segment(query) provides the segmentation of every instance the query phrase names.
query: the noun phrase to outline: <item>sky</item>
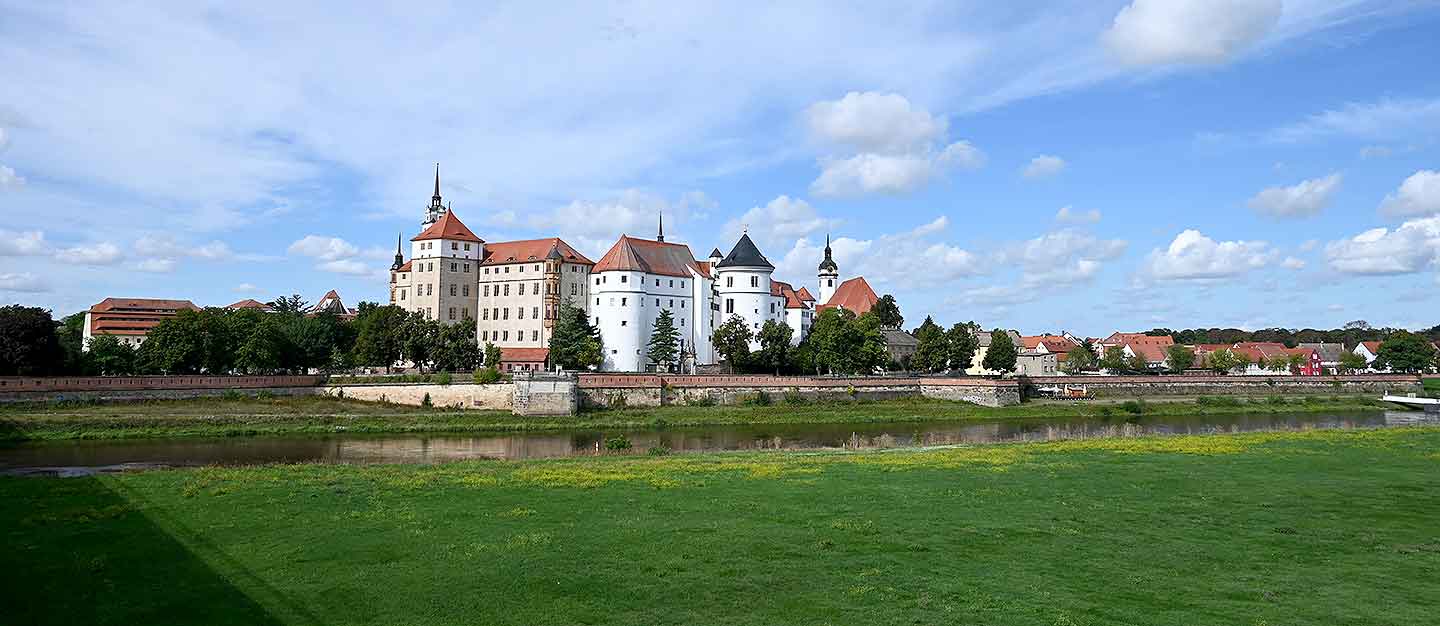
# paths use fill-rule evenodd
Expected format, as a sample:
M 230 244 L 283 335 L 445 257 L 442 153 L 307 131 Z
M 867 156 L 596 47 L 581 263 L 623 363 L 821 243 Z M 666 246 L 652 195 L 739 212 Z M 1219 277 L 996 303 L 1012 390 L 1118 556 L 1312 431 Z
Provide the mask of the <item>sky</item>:
M 0 1 L 0 302 L 44 306 L 62 317 L 109 297 L 184 298 L 206 306 L 299 293 L 311 302 L 335 288 L 348 304 L 384 300 L 396 238 L 416 235 L 439 162 L 443 197 L 470 228 L 488 242 L 559 235 L 596 261 L 622 233 L 651 238 L 663 212 L 668 241 L 687 242 L 698 257 L 729 249 L 745 229 L 777 267 L 775 279 L 812 286 L 828 233 L 843 279 L 862 274 L 878 293 L 895 295 L 910 327 L 924 319 L 1086 335 L 1159 327 L 1330 328 L 1354 320 L 1419 330 L 1440 320 L 1440 2 L 1341 0 L 1093 0 L 1048 3 L 920 2 L 617 3 L 45 3 Z

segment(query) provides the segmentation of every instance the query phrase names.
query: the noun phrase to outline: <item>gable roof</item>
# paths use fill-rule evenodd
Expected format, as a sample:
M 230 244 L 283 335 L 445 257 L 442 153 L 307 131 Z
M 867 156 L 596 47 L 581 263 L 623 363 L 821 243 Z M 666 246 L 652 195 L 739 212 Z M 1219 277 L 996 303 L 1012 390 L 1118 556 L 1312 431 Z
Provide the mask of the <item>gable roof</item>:
M 501 363 L 531 363 L 544 362 L 548 358 L 549 348 L 523 348 L 509 347 L 507 348 L 501 348 Z
M 1359 344 L 1364 346 L 1371 354 L 1378 355 L 1381 343 L 1381 341 L 1363 341 Z
M 808 302 L 815 302 L 815 298 L 808 290 L 808 288 L 802 286 L 797 292 L 797 296 L 802 300 Z
M 1100 342 L 1104 346 L 1118 345 L 1140 345 L 1169 346 L 1174 344 L 1173 338 L 1167 335 L 1157 336 L 1152 336 L 1141 333 L 1130 333 L 1116 332 Z
M 442 239 L 483 243 L 484 242 L 465 226 L 455 214 L 452 209 L 444 213 L 442 217 L 412 239 L 412 241 L 417 241 L 437 239 Z
M 106 298 L 89 309 L 88 321 L 93 334 L 134 335 L 142 336 L 165 319 L 173 317 L 181 310 L 201 310 L 189 300 L 152 299 L 140 298 Z
M 695 260 L 688 245 L 633 238 L 623 234 L 618 241 L 594 265 L 593 272 L 617 271 L 637 271 L 652 274 L 681 277 L 689 277 L 692 272 L 705 276 L 709 275 L 708 269 Z
M 107 298 L 91 307 L 90 312 L 132 311 L 137 312 L 172 312 L 183 309 L 200 310 L 192 301 L 185 300 L 136 298 Z
M 828 301 L 816 308 L 822 309 L 833 307 L 840 307 L 859 315 L 866 313 L 878 302 L 879 298 L 863 277 L 857 277 L 843 281 Z
M 228 305 L 226 309 L 254 309 L 264 311 L 273 311 L 273 306 L 269 304 L 260 302 L 256 300 L 247 298 Z
M 774 266 L 769 262 L 746 233 L 742 235 L 728 255 L 718 263 L 716 267 L 758 267 L 773 270 Z
M 785 299 L 784 309 L 803 309 L 808 308 L 805 302 L 788 282 L 771 280 L 771 296 L 784 297 Z
M 486 243 L 481 265 L 493 265 L 539 261 L 556 254 L 563 262 L 594 265 L 594 263 L 563 240 L 557 237 L 550 238 Z
M 991 335 L 994 330 L 973 329 L 972 334 L 977 338 L 977 347 L 988 348 L 991 344 L 992 339 Z M 1014 344 L 1018 353 L 1022 349 L 1022 339 L 1018 332 L 1013 330 L 1004 331 Z
M 1037 336 L 1022 336 L 1021 341 L 1025 348 L 1033 350 L 1041 346 L 1045 347 L 1045 351 L 1051 353 L 1064 354 L 1078 345 L 1069 338 L 1059 335 L 1042 334 Z
M 1338 342 L 1333 343 L 1325 342 L 1317 343 L 1300 343 L 1296 345 L 1301 348 L 1313 349 L 1319 354 L 1322 361 L 1327 362 L 1338 362 L 1342 354 L 1345 352 L 1343 344 Z

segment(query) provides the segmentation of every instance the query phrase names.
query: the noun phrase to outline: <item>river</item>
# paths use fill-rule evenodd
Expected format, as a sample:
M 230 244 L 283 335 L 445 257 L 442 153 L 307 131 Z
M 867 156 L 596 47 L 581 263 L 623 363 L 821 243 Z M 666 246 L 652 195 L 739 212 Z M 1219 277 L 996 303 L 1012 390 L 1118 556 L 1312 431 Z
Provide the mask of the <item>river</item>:
M 659 430 L 586 430 L 499 434 L 456 434 L 334 435 L 39 442 L 0 445 L 0 474 L 73 476 L 104 472 L 182 466 L 318 462 L 323 463 L 434 463 L 474 459 L 532 459 L 605 454 L 605 439 L 622 435 L 632 443 L 631 453 L 641 453 L 660 445 L 676 453 L 746 450 L 862 449 L 1180 434 L 1199 434 L 1388 427 L 1419 424 L 1440 424 L 1440 415 L 1397 411 L 1305 412 L 1303 413 L 1014 419 L 951 422 L 767 425 L 690 427 Z

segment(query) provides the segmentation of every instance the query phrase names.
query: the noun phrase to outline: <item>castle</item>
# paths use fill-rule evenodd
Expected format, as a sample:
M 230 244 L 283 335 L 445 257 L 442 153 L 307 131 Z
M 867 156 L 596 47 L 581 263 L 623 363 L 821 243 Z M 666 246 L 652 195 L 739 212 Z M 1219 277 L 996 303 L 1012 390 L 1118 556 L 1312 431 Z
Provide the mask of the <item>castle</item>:
M 842 281 L 828 239 L 817 273 L 817 297 L 804 287 L 773 279 L 775 268 L 746 233 L 723 256 L 717 247 L 705 260 L 697 259 L 688 245 L 665 241 L 662 217 L 654 240 L 622 235 L 598 261 L 592 261 L 559 237 L 503 242 L 485 242 L 464 225 L 449 205 L 442 203 L 438 164 L 434 190 L 419 232 L 411 241 L 410 260 L 405 259 L 399 239 L 390 275 L 390 303 L 448 324 L 475 319 L 479 343 L 492 343 L 501 349 L 504 370 L 531 370 L 544 368 L 552 329 L 561 307 L 567 303 L 585 310 L 601 335 L 605 351 L 602 369 L 610 371 L 645 371 L 650 364 L 644 355 L 655 321 L 662 311 L 670 311 L 680 338 L 680 351 L 687 362 L 705 366 L 719 360 L 710 339 L 714 329 L 734 315 L 742 319 L 755 334 L 769 319 L 792 328 L 792 343 L 798 344 L 809 332 L 818 311 L 835 306 L 863 315 L 879 299 L 862 276 Z M 759 349 L 758 339 L 753 339 L 751 349 Z

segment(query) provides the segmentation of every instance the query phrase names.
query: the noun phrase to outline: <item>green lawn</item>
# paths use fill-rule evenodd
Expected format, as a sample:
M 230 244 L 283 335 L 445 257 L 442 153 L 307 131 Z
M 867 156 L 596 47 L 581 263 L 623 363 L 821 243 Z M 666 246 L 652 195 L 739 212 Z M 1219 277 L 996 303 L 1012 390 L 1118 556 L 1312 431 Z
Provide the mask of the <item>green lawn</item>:
M 1183 415 L 1315 411 L 1374 410 L 1390 407 L 1371 396 L 1274 397 L 1243 400 L 1231 398 L 1124 403 L 1112 402 L 1034 402 L 1008 408 L 988 408 L 965 403 L 916 398 L 900 400 L 787 404 L 777 398 L 771 406 L 668 406 L 661 408 L 588 411 L 572 417 L 518 417 L 504 411 L 462 411 L 423 408 L 322 397 L 296 397 L 180 400 L 102 404 L 41 404 L 0 406 L 0 441 L 208 436 L 236 436 L 331 433 L 500 432 L 581 429 L 634 429 L 670 426 L 830 423 L 878 423 L 1050 417 L 1101 416 L 1143 413 Z
M 77 479 L 1 478 L 0 604 L 6 624 L 941 624 L 1435 624 L 1440 598 L 1440 428 L 1104 440 L 864 453 L 766 453 L 462 463 L 440 466 L 285 466 L 158 471 Z

